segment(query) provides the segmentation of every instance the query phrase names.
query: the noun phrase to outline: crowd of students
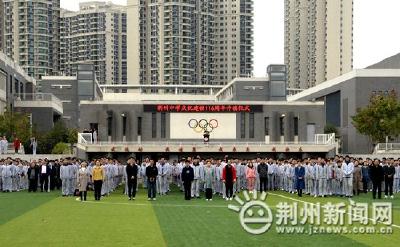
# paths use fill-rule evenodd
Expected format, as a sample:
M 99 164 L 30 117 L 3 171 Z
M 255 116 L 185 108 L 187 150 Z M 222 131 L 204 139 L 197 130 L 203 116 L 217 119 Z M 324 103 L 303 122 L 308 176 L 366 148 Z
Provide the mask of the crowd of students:
M 227 157 L 223 159 L 202 159 L 198 156 L 185 158 L 179 161 L 168 161 L 163 158 L 156 161 L 147 158 L 140 162 L 131 157 L 123 164 L 117 160 L 104 158 L 87 162 L 72 158 L 57 160 L 40 159 L 29 162 L 18 159 L 8 158 L 0 161 L 0 191 L 8 192 L 24 190 L 35 192 L 39 189 L 43 192 L 48 192 L 55 189 L 60 189 L 62 196 L 80 195 L 81 200 L 86 200 L 88 188 L 94 190 L 95 200 L 99 200 L 113 191 L 120 185 L 124 186 L 124 192 L 130 200 L 134 200 L 139 187 L 147 188 L 147 194 L 148 200 L 155 200 L 157 194 L 161 196 L 168 195 L 172 184 L 176 185 L 183 193 L 185 199 L 199 198 L 204 193 L 205 199 L 211 201 L 214 196 L 219 196 L 231 201 L 235 194 L 243 190 L 247 190 L 252 194 L 255 190 L 264 191 L 282 190 L 291 193 L 297 193 L 299 197 L 305 194 L 315 197 L 336 196 L 350 197 L 372 191 L 372 198 L 382 198 L 382 187 L 386 198 L 393 198 L 395 193 L 400 192 L 400 159 L 359 159 L 337 156 L 331 159 L 296 159 L 280 160 L 256 158 L 251 160 L 231 159 Z

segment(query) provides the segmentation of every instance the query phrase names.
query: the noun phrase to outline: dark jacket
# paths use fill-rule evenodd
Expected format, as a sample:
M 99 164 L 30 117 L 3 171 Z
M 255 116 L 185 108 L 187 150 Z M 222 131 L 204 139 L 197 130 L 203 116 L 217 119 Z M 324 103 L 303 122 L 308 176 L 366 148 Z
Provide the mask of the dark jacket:
M 36 166 L 33 168 L 29 167 L 27 173 L 28 178 L 29 180 L 32 172 L 32 170 L 35 170 L 35 174 L 34 179 L 37 180 L 39 176 L 39 170 L 37 166 Z
M 133 175 L 135 180 L 136 178 L 137 180 L 138 166 L 136 164 L 132 165 L 132 166 L 128 164 L 126 167 L 126 172 L 128 180 L 129 178 L 130 180 Z
M 362 175 L 364 180 L 369 180 L 370 176 L 369 173 L 370 168 L 369 170 L 369 166 L 364 166 L 363 164 L 362 169 Z
M 194 179 L 194 171 L 192 167 L 190 166 L 186 167 L 186 166 L 182 169 L 182 173 L 181 177 L 183 182 L 188 183 L 192 182 Z
M 57 172 L 56 168 L 57 169 L 55 165 L 53 164 L 52 166 L 48 165 L 49 173 L 49 175 L 53 178 L 55 178 L 57 176 Z
M 151 181 L 155 181 L 156 178 L 158 174 L 158 170 L 156 166 L 148 166 L 146 169 L 146 174 L 147 178 Z
M 384 174 L 383 167 L 379 165 L 378 166 L 372 165 L 370 168 L 369 172 L 371 181 L 375 182 L 373 183 L 378 183 L 382 182 L 384 178 Z
M 257 166 L 257 170 L 260 178 L 267 178 L 268 176 L 268 165 L 265 163 L 261 163 Z
M 383 167 L 384 173 L 384 179 L 387 180 L 393 180 L 394 178 L 393 179 L 395 172 L 395 167 L 393 166 L 385 166 Z

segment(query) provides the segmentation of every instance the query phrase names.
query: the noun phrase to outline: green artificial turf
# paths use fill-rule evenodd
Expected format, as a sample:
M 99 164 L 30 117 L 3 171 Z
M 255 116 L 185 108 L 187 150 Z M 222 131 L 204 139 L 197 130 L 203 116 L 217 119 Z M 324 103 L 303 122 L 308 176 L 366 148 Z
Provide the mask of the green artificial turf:
M 373 234 L 322 234 L 318 235 L 296 234 L 278 234 L 275 230 L 273 224 L 269 231 L 260 235 L 252 235 L 243 230 L 239 222 L 239 217 L 237 213 L 227 208 L 228 204 L 237 204 L 236 201 L 225 201 L 215 196 L 213 201 L 207 201 L 203 198 L 185 201 L 182 194 L 174 188 L 173 192 L 166 196 L 158 196 L 156 201 L 148 201 L 145 190 L 139 191 L 135 201 L 128 201 L 120 189 L 99 202 L 93 201 L 93 194 L 89 193 L 87 202 L 76 201 L 74 197 L 60 197 L 59 192 L 43 193 L 33 193 L 21 192 L 0 194 L 0 246 L 141 246 L 187 246 L 191 247 L 202 246 L 322 246 L 397 246 L 400 242 L 400 229 L 393 227 L 394 233 L 385 235 Z M 306 196 L 301 198 L 284 192 L 271 192 L 265 200 L 275 214 L 278 202 L 286 202 L 291 203 L 298 199 L 314 203 L 319 202 L 344 202 L 348 204 L 348 199 L 334 197 L 330 198 L 314 198 Z M 393 202 L 393 224 L 400 225 L 400 199 L 391 200 L 381 200 Z M 371 195 L 367 194 L 352 198 L 356 201 L 372 203 Z

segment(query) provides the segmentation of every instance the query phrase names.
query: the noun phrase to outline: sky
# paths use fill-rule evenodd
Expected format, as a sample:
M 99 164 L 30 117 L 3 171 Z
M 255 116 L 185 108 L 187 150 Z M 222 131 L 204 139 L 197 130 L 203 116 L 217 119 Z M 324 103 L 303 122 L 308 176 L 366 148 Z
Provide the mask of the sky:
M 400 22 L 400 13 L 399 15 L 400 4 L 400 0 L 354 0 L 354 33 L 353 46 L 354 50 L 353 54 L 354 68 L 363 68 L 380 61 L 387 57 L 394 55 L 400 52 L 400 32 L 398 26 Z M 254 0 L 254 76 L 264 76 L 266 73 L 266 68 L 269 64 L 284 63 L 284 0 Z M 85 0 L 61 0 L 61 7 L 71 10 L 78 10 L 79 6 L 79 2 L 85 2 Z M 117 4 L 126 5 L 126 0 L 111 0 Z

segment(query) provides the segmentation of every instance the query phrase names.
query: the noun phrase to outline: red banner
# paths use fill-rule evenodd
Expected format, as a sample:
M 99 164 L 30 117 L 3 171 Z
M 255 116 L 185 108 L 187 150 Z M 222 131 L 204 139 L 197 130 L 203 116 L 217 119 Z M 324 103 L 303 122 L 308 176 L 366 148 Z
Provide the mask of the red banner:
M 244 112 L 262 112 L 262 105 L 210 105 L 176 104 L 160 104 L 158 105 L 144 105 L 144 110 L 148 112 L 150 111 L 153 112 L 190 112 L 190 113 L 197 112 L 231 112 L 235 113 Z

